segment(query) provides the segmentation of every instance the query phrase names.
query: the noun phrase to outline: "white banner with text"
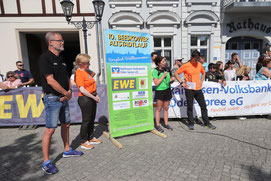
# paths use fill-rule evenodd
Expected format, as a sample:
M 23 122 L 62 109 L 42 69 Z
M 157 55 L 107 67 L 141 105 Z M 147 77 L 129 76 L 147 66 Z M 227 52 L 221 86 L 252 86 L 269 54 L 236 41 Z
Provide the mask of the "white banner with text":
M 204 94 L 205 99 L 208 111 L 208 117 L 234 116 L 259 115 L 265 115 L 271 113 L 271 80 L 257 81 L 228 81 L 226 86 L 221 86 L 221 84 L 213 82 L 204 82 L 202 90 Z M 172 93 L 172 98 L 170 102 L 169 111 L 169 118 L 174 118 L 187 117 L 186 111 L 187 107 L 187 103 L 185 95 L 185 91 L 176 81 L 171 85 Z M 195 100 L 194 107 L 194 115 L 201 116 L 200 108 L 197 102 Z

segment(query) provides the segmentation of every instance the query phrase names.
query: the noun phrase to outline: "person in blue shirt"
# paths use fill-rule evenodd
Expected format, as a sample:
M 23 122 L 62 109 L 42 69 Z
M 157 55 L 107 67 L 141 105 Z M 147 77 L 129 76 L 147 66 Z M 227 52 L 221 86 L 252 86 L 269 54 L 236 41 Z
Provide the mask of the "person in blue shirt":
M 24 69 L 24 65 L 22 61 L 17 61 L 16 64 L 17 70 L 14 71 L 15 74 L 17 74 L 15 75 L 19 77 L 21 81 L 23 86 L 30 85 L 34 83 L 34 80 L 31 73 L 28 71 Z
M 262 67 L 260 69 L 257 73 L 255 77 L 255 80 L 267 80 L 271 78 L 271 70 L 270 72 L 271 66 L 271 59 L 269 58 L 265 58 L 262 63 Z

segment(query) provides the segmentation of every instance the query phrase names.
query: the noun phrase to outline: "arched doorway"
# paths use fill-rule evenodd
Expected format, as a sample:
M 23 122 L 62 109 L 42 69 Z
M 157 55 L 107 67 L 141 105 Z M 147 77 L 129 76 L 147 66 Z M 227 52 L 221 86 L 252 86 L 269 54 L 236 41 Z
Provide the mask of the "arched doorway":
M 234 37 L 228 40 L 226 44 L 226 51 L 225 58 L 226 62 L 231 59 L 231 54 L 235 52 L 236 54 L 237 52 L 241 60 L 244 65 L 248 65 L 251 69 L 251 76 L 254 76 L 256 73 L 256 64 L 261 51 L 262 50 L 263 40 L 261 39 L 256 38 L 247 36 L 241 36 L 237 37 Z

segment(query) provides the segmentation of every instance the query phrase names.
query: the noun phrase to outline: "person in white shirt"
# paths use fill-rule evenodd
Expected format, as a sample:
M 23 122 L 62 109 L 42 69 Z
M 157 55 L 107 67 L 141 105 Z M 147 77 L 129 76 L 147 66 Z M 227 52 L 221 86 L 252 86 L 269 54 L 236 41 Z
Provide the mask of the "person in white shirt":
M 224 73 L 226 81 L 232 81 L 236 79 L 236 75 L 235 62 L 233 60 L 229 60 L 231 61 L 228 61 L 225 65 Z

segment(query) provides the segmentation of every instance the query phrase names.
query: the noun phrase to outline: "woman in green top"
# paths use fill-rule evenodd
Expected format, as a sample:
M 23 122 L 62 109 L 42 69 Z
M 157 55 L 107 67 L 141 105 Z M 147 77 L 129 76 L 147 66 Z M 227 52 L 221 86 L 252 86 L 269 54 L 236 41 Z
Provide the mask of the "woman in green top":
M 160 132 L 164 132 L 164 131 L 160 126 L 160 117 L 161 109 L 163 108 L 165 128 L 169 129 L 170 130 L 174 130 L 169 126 L 168 121 L 168 110 L 171 97 L 172 98 L 170 86 L 170 83 L 174 81 L 175 79 L 176 78 L 170 76 L 170 71 L 168 67 L 166 67 L 167 63 L 166 62 L 166 58 L 160 56 L 155 59 L 155 63 L 158 67 L 153 70 L 152 75 L 153 79 L 156 86 L 155 93 L 155 98 L 157 102 L 157 108 L 155 114 L 156 125 L 156 129 Z

